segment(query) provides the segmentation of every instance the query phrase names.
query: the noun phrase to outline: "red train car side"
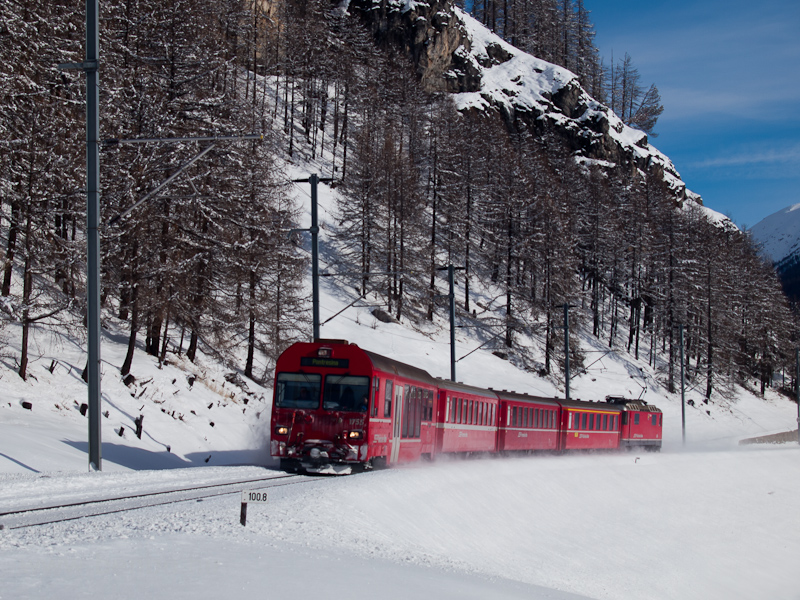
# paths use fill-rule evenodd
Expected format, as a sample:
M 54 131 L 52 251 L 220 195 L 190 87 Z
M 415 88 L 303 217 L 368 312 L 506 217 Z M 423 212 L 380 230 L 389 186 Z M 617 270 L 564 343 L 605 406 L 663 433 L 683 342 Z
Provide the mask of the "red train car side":
M 498 398 L 491 391 L 452 382 L 440 380 L 437 420 L 436 454 L 451 453 L 472 453 L 493 452 L 497 451 L 497 434 Z
M 563 408 L 561 428 L 561 442 L 560 449 L 565 450 L 614 449 L 620 447 L 620 418 L 621 410 L 618 406 L 601 403 L 559 400 Z
M 505 453 L 532 451 L 554 451 L 559 450 L 558 426 L 561 413 L 561 406 L 557 400 L 504 391 L 494 391 L 500 399 L 500 417 L 498 425 L 498 450 Z

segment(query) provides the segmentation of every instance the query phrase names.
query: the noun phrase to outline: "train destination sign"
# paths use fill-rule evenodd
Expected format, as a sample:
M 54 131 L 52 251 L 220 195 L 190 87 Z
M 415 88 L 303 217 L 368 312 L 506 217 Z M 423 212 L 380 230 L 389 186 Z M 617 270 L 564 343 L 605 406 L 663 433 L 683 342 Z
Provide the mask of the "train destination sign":
M 336 368 L 345 369 L 349 367 L 349 359 L 339 359 L 315 357 L 301 357 L 301 366 L 329 368 Z

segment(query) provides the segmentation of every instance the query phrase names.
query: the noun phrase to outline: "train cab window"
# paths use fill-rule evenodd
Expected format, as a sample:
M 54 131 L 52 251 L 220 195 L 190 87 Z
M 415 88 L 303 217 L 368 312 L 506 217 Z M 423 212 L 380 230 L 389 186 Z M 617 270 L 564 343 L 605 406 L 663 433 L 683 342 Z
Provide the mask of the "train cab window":
M 286 408 L 314 409 L 319 407 L 320 392 L 322 376 L 318 374 L 298 373 L 279 373 L 276 379 L 275 402 L 277 407 Z M 368 378 L 364 378 L 368 382 Z
M 335 410 L 355 412 L 366 412 L 369 398 L 369 377 L 342 375 L 326 375 L 323 398 L 323 408 L 329 410 Z
M 380 381 L 378 377 L 373 378 L 373 389 L 371 409 L 370 413 L 372 417 L 376 417 L 378 415 L 379 393 L 379 387 Z
M 637 411 L 635 414 L 634 412 L 634 425 L 638 425 L 640 421 L 640 415 Z
M 384 417 L 390 418 L 392 409 L 393 389 L 393 381 L 387 379 L 385 383 L 384 406 Z

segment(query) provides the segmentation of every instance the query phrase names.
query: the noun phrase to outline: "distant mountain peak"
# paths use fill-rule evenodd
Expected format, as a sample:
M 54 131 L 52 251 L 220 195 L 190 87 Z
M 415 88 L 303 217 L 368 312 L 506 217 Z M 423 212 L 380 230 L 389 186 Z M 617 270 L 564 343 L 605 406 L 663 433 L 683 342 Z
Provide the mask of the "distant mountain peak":
M 780 263 L 786 259 L 800 253 L 800 202 L 783 209 L 765 218 L 750 229 L 750 233 L 757 244 L 761 246 L 762 253 L 774 263 Z

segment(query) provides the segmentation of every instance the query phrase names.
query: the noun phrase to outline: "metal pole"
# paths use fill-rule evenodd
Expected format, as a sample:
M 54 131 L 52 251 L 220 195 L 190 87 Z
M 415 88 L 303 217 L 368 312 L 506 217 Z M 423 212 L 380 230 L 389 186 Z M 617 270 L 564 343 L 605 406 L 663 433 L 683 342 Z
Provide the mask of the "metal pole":
M 680 345 L 681 380 L 681 405 L 682 427 L 682 442 L 685 447 L 686 441 L 685 412 L 685 380 L 684 357 L 684 331 L 683 324 L 679 325 Z
M 795 390 L 796 400 L 798 407 L 798 443 L 800 443 L 800 348 L 796 348 L 796 361 L 795 384 Z
M 456 380 L 456 358 L 455 335 L 455 304 L 454 281 L 454 276 L 455 268 L 451 263 L 448 267 L 449 295 L 449 307 L 450 329 L 451 378 L 450 378 L 454 383 Z
M 565 359 L 565 394 L 566 400 L 570 400 L 570 362 L 569 357 L 570 353 L 569 346 L 569 303 L 564 303 L 564 337 Z
M 309 231 L 311 232 L 312 260 L 312 298 L 313 342 L 320 338 L 319 288 L 319 261 L 318 234 L 319 230 L 318 225 L 318 200 L 317 189 L 319 178 L 317 174 L 312 174 L 309 178 L 311 186 L 311 227 Z
M 87 312 L 88 346 L 87 380 L 88 386 L 89 438 L 89 469 L 97 471 L 102 470 L 101 447 L 101 428 L 100 319 L 100 262 L 99 229 L 100 212 L 99 197 L 99 102 L 98 79 L 99 41 L 99 0 L 86 0 L 86 60 L 84 64 L 87 80 L 87 250 L 88 254 L 87 275 Z

